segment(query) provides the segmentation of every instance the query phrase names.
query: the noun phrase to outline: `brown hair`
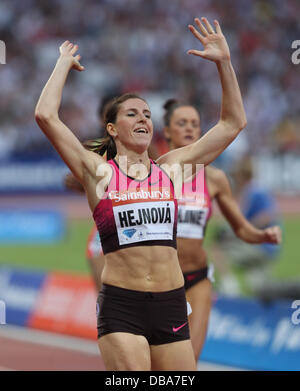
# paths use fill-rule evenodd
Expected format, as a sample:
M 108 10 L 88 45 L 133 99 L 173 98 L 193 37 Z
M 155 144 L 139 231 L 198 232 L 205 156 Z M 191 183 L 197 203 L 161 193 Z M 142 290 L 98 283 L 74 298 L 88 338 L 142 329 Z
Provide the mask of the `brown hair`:
M 177 108 L 181 106 L 181 104 L 175 99 L 169 99 L 164 103 L 163 108 L 165 109 L 165 113 L 163 117 L 164 123 L 165 126 L 169 126 L 171 118 L 173 113 Z
M 117 152 L 115 142 L 112 136 L 105 130 L 105 137 L 86 141 L 83 144 L 85 148 L 101 155 L 102 157 L 106 152 L 106 159 L 108 160 L 112 159 L 116 156 Z M 117 115 L 119 111 L 120 105 L 129 99 L 140 99 L 146 102 L 145 100 L 138 95 L 134 93 L 127 93 L 112 99 L 105 105 L 103 112 L 103 119 L 102 117 L 104 127 L 106 127 L 108 123 L 116 123 Z
M 169 126 L 171 118 L 174 112 L 177 108 L 185 106 L 189 106 L 194 107 L 199 114 L 199 112 L 195 106 L 194 105 L 183 102 L 181 102 L 175 99 L 168 99 L 163 106 L 165 113 L 163 117 L 164 123 L 165 126 Z

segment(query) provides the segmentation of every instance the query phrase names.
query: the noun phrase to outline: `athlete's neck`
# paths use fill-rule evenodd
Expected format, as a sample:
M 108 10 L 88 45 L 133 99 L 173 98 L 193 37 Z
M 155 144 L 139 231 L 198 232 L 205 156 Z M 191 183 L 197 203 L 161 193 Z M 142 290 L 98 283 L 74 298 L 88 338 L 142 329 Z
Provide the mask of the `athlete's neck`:
M 132 152 L 125 155 L 117 153 L 115 159 L 119 166 L 122 171 L 127 173 L 130 176 L 137 179 L 143 179 L 148 176 L 150 171 L 150 167 L 151 163 L 147 152 L 142 154 L 132 153 Z
M 170 141 L 168 142 L 169 150 L 170 151 L 178 148 L 180 147 L 176 147 L 173 143 L 174 142 Z

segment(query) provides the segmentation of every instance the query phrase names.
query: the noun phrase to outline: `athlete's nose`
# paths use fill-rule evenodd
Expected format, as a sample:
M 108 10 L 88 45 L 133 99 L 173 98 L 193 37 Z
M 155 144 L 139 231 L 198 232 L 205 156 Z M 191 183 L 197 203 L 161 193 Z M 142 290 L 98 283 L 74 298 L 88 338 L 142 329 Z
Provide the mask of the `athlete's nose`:
M 192 126 L 188 124 L 185 129 L 186 132 L 190 134 L 192 134 L 194 130 L 193 130 Z
M 140 114 L 138 118 L 138 122 L 145 123 L 146 122 L 146 118 L 145 118 L 144 114 Z

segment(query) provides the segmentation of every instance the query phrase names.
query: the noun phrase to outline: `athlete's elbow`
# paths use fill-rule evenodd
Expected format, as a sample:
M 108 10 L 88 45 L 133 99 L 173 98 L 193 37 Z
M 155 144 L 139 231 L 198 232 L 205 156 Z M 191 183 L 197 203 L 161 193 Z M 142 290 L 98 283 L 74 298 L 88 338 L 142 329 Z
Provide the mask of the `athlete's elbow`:
M 227 131 L 228 136 L 230 140 L 231 143 L 247 125 L 247 121 L 246 118 L 240 118 L 233 121 L 228 121 L 226 125 Z
M 247 235 L 247 233 L 244 227 L 245 226 L 239 226 L 241 227 L 236 227 L 234 230 L 236 237 L 244 242 L 249 243 L 251 243 L 251 239 L 250 241 Z
M 236 121 L 236 127 L 238 131 L 239 132 L 244 129 L 247 125 L 247 119 L 246 114 L 244 110 L 241 110 L 241 111 L 237 117 L 235 123 Z
M 243 227 L 239 227 L 241 226 L 233 228 L 234 233 L 236 237 L 242 240 L 244 240 L 244 234 L 243 236 L 244 231 Z
M 39 126 L 40 125 L 52 123 L 50 122 L 53 121 L 54 117 L 55 116 L 51 113 L 45 110 L 43 110 L 37 107 L 35 111 L 35 119 Z
M 245 128 L 246 128 L 247 124 L 247 119 L 245 115 L 244 117 L 239 120 L 238 126 L 239 132 Z

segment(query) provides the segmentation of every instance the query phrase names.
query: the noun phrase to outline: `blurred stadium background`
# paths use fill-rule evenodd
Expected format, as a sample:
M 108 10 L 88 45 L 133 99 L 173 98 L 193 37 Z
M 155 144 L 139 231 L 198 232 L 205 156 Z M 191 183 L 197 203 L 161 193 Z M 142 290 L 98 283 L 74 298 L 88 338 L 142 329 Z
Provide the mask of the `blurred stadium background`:
M 249 125 L 238 138 L 216 161 L 216 165 L 228 173 L 241 157 L 250 154 L 254 165 L 256 180 L 275 194 L 283 219 L 284 241 L 279 260 L 274 265 L 272 276 L 275 281 L 290 280 L 297 282 L 300 278 L 299 247 L 300 207 L 300 66 L 292 63 L 292 42 L 300 38 L 300 4 L 298 0 L 252 0 L 171 0 L 167 1 L 115 0 L 87 0 L 83 2 L 62 0 L 43 1 L 31 0 L 2 0 L 0 4 L 0 39 L 6 43 L 6 65 L 1 65 L 0 74 L 0 268 L 19 267 L 40 272 L 61 272 L 89 276 L 89 269 L 85 259 L 86 240 L 92 224 L 91 215 L 84 197 L 72 194 L 64 189 L 63 178 L 68 171 L 34 121 L 34 108 L 44 84 L 49 77 L 58 55 L 58 47 L 66 39 L 78 44 L 86 71 L 82 73 L 71 72 L 65 88 L 61 110 L 61 117 L 81 140 L 98 137 L 101 133 L 97 113 L 99 104 L 105 96 L 131 91 L 138 92 L 147 99 L 152 110 L 156 132 L 154 141 L 160 152 L 166 148 L 162 135 L 162 103 L 170 97 L 178 97 L 199 106 L 204 133 L 218 120 L 221 92 L 216 70 L 214 64 L 187 55 L 186 51 L 197 45 L 187 26 L 197 16 L 205 15 L 209 20 L 218 19 L 227 38 L 243 96 Z M 206 245 L 209 251 L 215 229 L 220 218 L 217 213 L 210 225 Z

